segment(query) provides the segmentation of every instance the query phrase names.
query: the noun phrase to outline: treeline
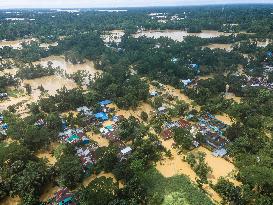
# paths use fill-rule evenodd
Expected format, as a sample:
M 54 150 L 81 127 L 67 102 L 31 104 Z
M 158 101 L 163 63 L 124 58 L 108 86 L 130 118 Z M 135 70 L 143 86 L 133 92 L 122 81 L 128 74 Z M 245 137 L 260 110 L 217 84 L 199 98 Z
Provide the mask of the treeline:
M 272 5 L 263 5 L 233 6 L 231 5 L 224 8 L 217 6 L 162 8 L 136 9 L 130 9 L 126 12 L 100 12 L 92 10 L 82 10 L 78 13 L 58 12 L 46 10 L 40 10 L 32 11 L 22 10 L 18 13 L 5 13 L 5 11 L 0 13 L 1 24 L 0 25 L 0 39 L 12 40 L 29 36 L 40 38 L 47 42 L 49 39 L 56 39 L 60 36 L 65 36 L 97 30 L 101 31 L 119 29 L 123 29 L 131 33 L 136 32 L 139 28 L 150 29 L 168 29 L 187 30 L 190 32 L 199 32 L 202 30 L 219 30 L 227 32 L 233 32 L 244 31 L 263 34 L 265 36 L 271 35 L 272 30 L 271 15 Z M 152 18 L 147 14 L 154 13 L 164 13 L 168 21 L 165 23 L 159 22 L 156 18 Z M 24 18 L 24 20 L 18 21 L 8 21 L 4 18 Z M 170 20 L 175 15 L 181 20 Z M 43 27 L 38 26 L 43 24 Z

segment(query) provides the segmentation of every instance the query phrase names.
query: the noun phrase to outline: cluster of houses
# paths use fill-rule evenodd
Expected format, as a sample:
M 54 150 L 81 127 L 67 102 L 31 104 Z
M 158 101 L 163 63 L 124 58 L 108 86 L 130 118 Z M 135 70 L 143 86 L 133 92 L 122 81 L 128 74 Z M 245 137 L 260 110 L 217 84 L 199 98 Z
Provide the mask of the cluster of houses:
M 131 154 L 132 150 L 131 147 L 127 146 L 126 145 L 121 139 L 119 135 L 118 123 L 117 125 L 117 123 L 123 119 L 124 119 L 124 116 L 114 116 L 112 119 L 112 123 L 114 124 L 108 125 L 100 129 L 100 134 L 101 132 L 102 137 L 106 138 L 107 140 L 118 147 L 120 151 L 118 155 L 118 157 L 121 161 L 122 160 L 126 159 L 127 156 Z
M 173 137 L 173 133 L 172 129 L 175 128 L 190 128 L 191 125 L 190 122 L 182 118 L 179 119 L 179 120 L 168 123 L 165 123 L 163 126 L 163 131 L 161 133 L 162 138 L 165 140 L 167 140 Z
M 199 122 L 195 125 L 193 125 L 188 121 L 182 118 L 176 121 L 171 122 L 169 123 L 165 123 L 163 127 L 163 131 L 161 133 L 162 138 L 165 140 L 171 139 L 172 138 L 174 134 L 173 132 L 173 128 L 188 128 L 193 136 L 193 146 L 197 148 L 200 144 L 200 142 L 198 142 L 196 138 L 196 134 L 199 132 L 200 133 L 204 136 L 206 141 L 206 145 L 210 147 L 214 150 L 213 153 L 214 156 L 221 157 L 225 156 L 227 153 L 225 147 L 228 143 L 228 140 L 223 136 L 224 132 L 227 127 L 228 126 L 221 121 L 217 119 L 212 115 L 208 113 L 205 113 L 199 117 Z
M 59 137 L 61 142 L 73 144 L 79 143 L 80 142 L 84 144 L 89 144 L 90 140 L 89 139 L 86 135 L 83 129 L 79 128 L 74 128 L 76 129 L 66 129 L 62 132 L 59 133 Z
M 273 90 L 273 83 L 268 82 L 268 79 L 265 77 L 258 77 L 246 76 L 247 84 L 252 87 L 263 87 L 268 89 Z M 242 85 L 242 87 L 246 87 L 246 85 Z
M 100 112 L 95 113 L 89 108 L 85 106 L 77 108 L 77 111 L 85 117 L 86 117 L 87 125 L 91 124 L 101 128 L 99 130 L 102 136 L 107 139 L 112 143 L 118 146 L 120 150 L 118 157 L 123 160 L 127 155 L 131 153 L 132 149 L 124 144 L 121 140 L 117 133 L 118 133 L 118 127 L 117 123 L 125 117 L 121 116 L 114 116 L 110 118 L 111 114 L 111 109 L 107 105 L 113 103 L 109 100 L 106 100 L 99 102 L 101 107 Z M 81 159 L 82 165 L 86 174 L 91 173 L 92 168 L 97 162 L 98 158 L 96 152 L 99 147 L 97 143 L 91 140 L 87 136 L 84 128 L 68 128 L 64 122 L 63 131 L 59 133 L 59 140 L 64 143 L 74 144 L 77 156 Z M 104 121 L 109 121 L 113 124 L 102 127 Z M 44 124 L 44 120 L 39 120 L 35 123 L 40 124 Z
M 226 155 L 227 153 L 225 147 L 228 143 L 228 141 L 223 135 L 224 132 L 227 127 L 228 126 L 221 121 L 215 118 L 215 116 L 214 116 L 209 113 L 205 113 L 205 114 L 199 117 L 198 127 L 201 134 L 205 137 L 207 145 L 211 147 L 214 150 L 213 155 L 222 157 Z
M 74 198 L 74 194 L 67 189 L 69 188 L 64 188 L 54 193 L 54 196 L 46 202 L 45 202 L 40 205 L 75 205 L 78 204 L 74 201 L 76 201 Z
M 90 171 L 96 163 L 97 165 L 97 160 L 98 160 L 96 152 L 97 151 L 99 147 L 97 143 L 92 143 L 85 147 L 76 147 L 76 153 L 77 155 L 80 159 L 85 173 L 90 173 Z

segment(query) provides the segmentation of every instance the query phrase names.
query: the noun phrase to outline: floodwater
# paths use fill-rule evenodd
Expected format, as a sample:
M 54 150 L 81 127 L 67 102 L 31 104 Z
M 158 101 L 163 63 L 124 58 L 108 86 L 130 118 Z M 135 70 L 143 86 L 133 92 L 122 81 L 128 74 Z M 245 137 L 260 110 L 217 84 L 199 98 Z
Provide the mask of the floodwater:
M 215 117 L 219 120 L 223 122 L 228 125 L 232 125 L 233 124 L 232 119 L 226 114 L 222 114 L 224 115 L 216 115 Z
M 36 156 L 39 158 L 47 159 L 48 160 L 48 164 L 50 165 L 54 165 L 57 161 L 57 159 L 51 154 L 54 150 L 59 144 L 60 143 L 52 143 L 50 146 L 50 148 L 46 150 L 41 150 L 36 153 Z
M 54 184 L 49 184 L 45 187 L 44 188 L 43 193 L 40 197 L 40 201 L 43 202 L 45 202 L 51 198 L 53 198 L 55 193 L 61 188 L 57 186 L 52 185 Z
M 88 132 L 86 133 L 88 138 L 97 142 L 100 147 L 108 147 L 109 143 L 109 141 L 105 138 L 103 138 L 100 134 L 96 134 L 92 132 Z
M 257 46 L 260 47 L 265 47 L 269 45 L 272 41 L 270 39 L 266 39 L 266 41 L 261 42 L 263 41 L 257 41 Z
M 171 177 L 178 174 L 183 174 L 187 176 L 193 181 L 195 182 L 196 175 L 194 171 L 193 171 L 188 163 L 182 160 L 183 159 L 183 155 L 180 155 L 178 154 L 176 149 L 172 148 L 172 144 L 174 143 L 173 139 L 169 139 L 171 140 L 163 141 L 162 142 L 163 146 L 169 150 L 171 150 L 172 156 L 171 158 L 165 158 L 156 164 L 156 168 L 163 176 L 167 177 Z
M 36 40 L 33 38 L 31 39 L 23 39 L 11 41 L 0 41 L 0 48 L 2 48 L 6 46 L 11 47 L 15 49 L 19 49 L 22 48 L 21 43 L 25 42 L 28 43 L 31 41 Z
M 19 205 L 21 203 L 21 199 L 19 197 L 15 197 L 13 198 L 9 197 L 1 201 L 0 202 L 1 205 Z
M 22 82 L 22 86 L 29 84 L 32 88 L 32 92 L 31 97 L 27 96 L 19 97 L 18 98 L 10 97 L 10 100 L 5 100 L 7 101 L 0 102 L 0 111 L 5 109 L 9 106 L 14 105 L 21 102 L 25 102 L 30 103 L 38 100 L 41 93 L 38 87 L 42 85 L 46 91 L 47 90 L 49 95 L 55 95 L 57 90 L 63 88 L 64 86 L 68 89 L 72 89 L 77 87 L 76 83 L 72 80 L 59 76 L 53 75 L 51 76 L 46 76 L 39 78 L 29 80 L 25 80 Z M 49 56 L 51 57 L 44 58 L 39 61 L 34 63 L 36 64 L 40 63 L 45 67 L 50 60 L 53 64 L 53 67 L 58 67 L 58 66 L 68 74 L 71 74 L 81 70 L 87 71 L 93 77 L 98 73 L 102 73 L 102 71 L 96 70 L 93 62 L 88 60 L 87 59 L 85 63 L 81 64 L 74 65 L 68 62 L 66 62 L 64 56 Z M 11 69 L 3 71 L 0 75 L 7 73 L 15 74 L 18 69 Z M 24 108 L 22 112 L 25 112 L 25 106 Z
M 174 143 L 173 139 L 171 139 L 166 141 L 162 141 L 163 146 L 167 149 L 171 150 L 172 155 L 171 159 L 166 157 L 162 160 L 156 164 L 156 168 L 162 175 L 166 177 L 170 177 L 174 176 L 178 174 L 182 174 L 188 176 L 191 180 L 192 182 L 196 183 L 196 178 L 197 176 L 188 163 L 182 160 L 185 155 L 180 155 L 178 154 L 176 149 L 172 148 L 172 144 Z M 216 202 L 220 202 L 222 200 L 220 196 L 209 186 L 208 185 L 204 185 L 203 189 L 205 190 L 210 197 L 212 199 Z
M 116 43 L 120 43 L 121 41 L 121 39 L 124 35 L 125 34 L 123 30 L 111 30 L 113 31 L 109 31 L 107 32 L 103 35 L 101 37 L 105 43 L 115 42 Z
M 63 78 L 59 76 L 44 76 L 44 77 L 28 80 L 24 80 L 23 83 L 23 85 L 28 84 L 32 87 L 32 92 L 31 96 L 35 99 L 33 100 L 38 100 L 41 93 L 38 87 L 42 85 L 46 91 L 47 90 L 48 90 L 48 94 L 51 95 L 55 95 L 57 90 L 63 88 L 64 86 L 68 89 L 72 89 L 77 87 L 76 83 L 72 80 Z
M 232 49 L 232 44 L 211 44 L 207 46 L 205 46 L 202 48 L 206 47 L 212 49 L 222 49 L 227 51 L 231 51 Z
M 177 41 L 182 42 L 186 36 L 196 36 L 202 38 L 209 38 L 218 37 L 222 35 L 227 36 L 228 36 L 232 33 L 227 33 L 210 30 L 202 30 L 202 32 L 200 33 L 187 33 L 186 31 L 178 30 L 164 30 L 160 31 L 156 30 L 151 30 L 149 31 L 142 31 L 138 33 L 133 35 L 136 38 L 143 36 L 146 36 L 151 38 L 153 37 L 157 39 L 158 38 L 163 37 L 167 37 Z
M 208 165 L 208 166 L 212 168 L 212 172 L 208 179 L 212 181 L 214 183 L 216 183 L 219 178 L 222 177 L 229 177 L 230 174 L 236 169 L 234 165 L 223 158 L 218 157 L 214 157 L 212 154 L 212 152 L 207 149 L 203 147 L 199 147 L 193 151 L 194 153 L 200 151 L 198 152 L 202 152 L 206 154 L 205 160 Z
M 138 120 L 142 121 L 141 116 L 141 112 L 143 111 L 147 113 L 149 117 L 151 116 L 154 110 L 151 106 L 150 104 L 143 102 L 135 109 L 131 109 L 127 110 L 118 109 L 117 107 L 116 112 L 117 110 L 116 115 L 122 115 L 126 118 L 129 118 L 131 116 L 135 116 L 133 117 L 140 119 Z
M 241 101 L 241 97 L 234 96 L 236 95 L 233 93 L 229 93 L 223 97 L 225 97 L 225 99 L 231 99 L 235 101 L 236 103 L 240 103 Z
M 6 46 L 11 47 L 14 49 L 21 49 L 22 47 L 22 45 L 21 44 L 25 42 L 26 43 L 30 43 L 32 41 L 37 41 L 37 39 L 33 38 L 29 38 L 31 39 L 22 39 L 11 41 L 0 41 L 0 48 L 2 48 Z M 50 45 L 51 46 L 58 46 L 58 43 L 56 42 L 52 43 L 44 43 L 40 44 L 41 49 L 42 48 L 44 48 L 48 49 Z
M 71 74 L 76 72 L 79 71 L 86 71 L 94 77 L 95 73 L 99 72 L 100 74 L 102 71 L 95 69 L 94 63 L 92 61 L 86 60 L 85 59 L 85 63 L 81 64 L 77 64 L 73 65 L 72 63 L 68 62 L 65 61 L 65 57 L 63 56 L 50 56 L 46 58 L 43 58 L 39 61 L 34 63 L 36 64 L 40 64 L 44 66 L 47 66 L 47 64 L 50 60 L 53 64 L 52 67 L 60 67 L 60 69 L 64 70 L 67 74 Z
M 112 178 L 114 182 L 117 182 L 116 178 L 115 177 L 112 173 L 108 173 L 102 172 L 98 174 L 94 174 L 84 179 L 83 183 L 84 187 L 87 187 L 91 182 L 97 178 L 101 177 Z M 119 188 L 123 188 L 124 186 L 122 182 L 120 181 L 118 182 L 119 184 Z

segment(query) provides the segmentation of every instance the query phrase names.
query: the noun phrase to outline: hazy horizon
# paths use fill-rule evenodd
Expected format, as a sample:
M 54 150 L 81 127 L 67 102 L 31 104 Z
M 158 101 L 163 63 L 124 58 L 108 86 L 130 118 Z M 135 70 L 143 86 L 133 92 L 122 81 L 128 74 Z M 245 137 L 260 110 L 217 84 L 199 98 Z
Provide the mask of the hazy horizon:
M 38 0 L 40 1 L 34 0 L 0 0 L 0 9 L 5 9 L 28 8 L 110 8 L 133 7 L 148 7 L 171 6 L 189 6 L 193 5 L 195 6 L 200 5 L 204 5 L 235 4 L 273 4 L 273 0 L 264 0 L 260 1 L 254 0 L 229 0 L 231 1 L 223 0 L 215 0 L 217 1 L 211 0 L 153 0 L 149 1 L 141 0 L 136 0 L 132 1 L 126 0 L 102 0 L 98 1 L 98 0 L 93 1 L 87 0 L 77 0 L 76 2 L 73 0 Z

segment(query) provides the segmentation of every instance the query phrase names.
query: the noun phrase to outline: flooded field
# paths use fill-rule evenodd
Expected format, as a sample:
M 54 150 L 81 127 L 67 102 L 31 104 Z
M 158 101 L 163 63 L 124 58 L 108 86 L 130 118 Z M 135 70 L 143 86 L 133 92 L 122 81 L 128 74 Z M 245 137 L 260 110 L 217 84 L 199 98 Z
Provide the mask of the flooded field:
M 236 95 L 233 93 L 229 93 L 223 97 L 225 97 L 225 99 L 231 99 L 235 101 L 236 103 L 240 103 L 241 101 L 241 97 L 234 96 Z
M 212 49 L 222 49 L 227 51 L 231 51 L 232 49 L 232 44 L 211 44 L 207 46 L 205 46 L 202 48 L 206 47 Z
M 182 174 L 188 176 L 191 180 L 191 181 L 196 183 L 196 178 L 197 176 L 188 163 L 183 160 L 184 155 L 178 155 L 177 150 L 172 148 L 172 144 L 175 142 L 171 139 L 166 141 L 162 141 L 163 146 L 166 148 L 171 150 L 172 156 L 171 158 L 165 158 L 156 164 L 156 168 L 162 175 L 166 177 L 170 177 L 174 176 L 178 174 Z M 203 188 L 207 193 L 210 197 L 212 199 L 217 203 L 221 201 L 222 200 L 220 196 L 208 185 L 205 185 Z M 222 174 L 224 173 L 219 173 L 217 169 L 216 172 L 211 176 L 219 176 L 217 175 Z M 201 151 L 206 148 L 201 147 L 200 149 Z M 212 153 L 207 150 L 209 152 L 208 154 L 212 155 L 210 154 Z M 210 156 L 206 158 L 210 159 Z
M 6 200 L 0 201 L 0 203 L 2 205 L 19 205 L 21 203 L 21 199 L 19 197 L 15 197 L 13 198 L 9 197 L 5 199 Z
M 223 177 L 229 177 L 230 174 L 235 170 L 235 166 L 230 162 L 229 162 L 223 158 L 218 157 L 214 157 L 211 152 L 207 149 L 203 147 L 200 147 L 196 149 L 192 152 L 198 152 L 198 151 L 202 152 L 206 154 L 205 160 L 208 165 L 208 166 L 212 168 L 212 172 L 210 176 L 209 175 L 209 180 L 210 180 L 214 183 L 216 183 L 218 178 Z
M 50 184 L 45 187 L 44 188 L 43 193 L 40 197 L 40 201 L 42 202 L 46 202 L 49 199 L 53 197 L 54 197 L 54 193 L 58 191 L 61 188 L 57 186 L 52 185 L 54 184 Z
M 88 138 L 97 142 L 100 147 L 108 147 L 109 143 L 109 141 L 105 138 L 102 137 L 101 134 L 96 134 L 92 132 L 88 132 L 86 133 Z
M 34 63 L 36 64 L 40 64 L 44 66 L 47 66 L 48 62 L 50 61 L 54 64 L 51 66 L 56 67 L 61 67 L 59 68 L 63 70 L 68 74 L 70 74 L 75 73 L 75 72 L 84 70 L 91 74 L 93 77 L 97 72 L 101 73 L 101 71 L 95 69 L 94 63 L 92 61 L 86 60 L 86 62 L 82 64 L 77 64 L 73 65 L 72 63 L 68 62 L 65 61 L 65 57 L 63 56 L 50 56 L 46 58 L 43 58 L 39 61 Z
M 195 181 L 196 175 L 194 171 L 193 171 L 188 163 L 182 160 L 183 159 L 183 155 L 179 155 L 177 152 L 177 150 L 172 148 L 172 144 L 174 143 L 173 139 L 169 139 L 171 140 L 163 141 L 162 142 L 163 146 L 167 149 L 171 150 L 172 156 L 171 158 L 165 158 L 156 164 L 156 168 L 162 175 L 166 177 L 170 177 L 179 174 L 183 174 L 187 176 L 193 181 Z
M 210 30 L 202 30 L 202 32 L 200 33 L 187 33 L 186 31 L 176 30 L 164 30 L 160 31 L 156 30 L 151 30 L 149 31 L 143 31 L 133 35 L 136 39 L 137 38 L 141 36 L 146 36 L 151 38 L 154 37 L 154 38 L 167 37 L 177 41 L 182 42 L 186 36 L 196 36 L 202 38 L 209 38 L 218 37 L 222 35 L 227 36 L 231 34 L 232 33 L 227 33 Z
M 90 183 L 91 182 L 95 179 L 101 177 L 112 178 L 114 182 L 118 182 L 117 181 L 115 177 L 112 173 L 108 173 L 102 172 L 99 174 L 94 174 L 89 177 L 86 178 L 83 182 L 84 187 L 87 187 Z M 120 180 L 118 183 L 119 183 L 119 188 L 123 188 L 123 184 Z
M 118 109 L 117 107 L 116 111 L 117 109 L 116 115 L 122 115 L 126 118 L 130 117 L 131 116 L 135 116 L 133 117 L 137 118 L 142 121 L 140 115 L 141 117 L 141 112 L 143 111 L 147 113 L 149 117 L 153 113 L 154 109 L 152 108 L 150 104 L 143 102 L 135 109 L 131 109 L 127 110 Z
M 116 43 L 120 43 L 121 41 L 122 36 L 125 34 L 123 30 L 111 30 L 113 31 L 109 31 L 107 32 L 103 35 L 101 37 L 105 43 L 116 42 Z
M 30 103 L 38 100 L 42 92 L 37 88 L 42 85 L 43 87 L 49 95 L 55 95 L 57 90 L 63 88 L 64 86 L 68 89 L 72 89 L 77 87 L 76 83 L 72 80 L 67 78 L 55 75 L 51 76 L 46 76 L 29 80 L 23 80 L 21 89 L 25 90 L 24 85 L 28 84 L 31 86 L 32 90 L 31 96 L 10 97 L 9 99 L 2 102 L 0 102 L 0 111 L 7 109 L 8 106 L 14 105 L 20 103 Z M 96 73 L 103 73 L 99 70 L 96 70 L 93 62 L 88 60 L 82 64 L 78 64 L 74 65 L 68 62 L 66 62 L 64 56 L 49 56 L 51 57 L 44 58 L 34 64 L 42 64 L 43 66 L 47 66 L 47 64 L 50 60 L 53 63 L 53 67 L 59 67 L 63 70 L 68 74 L 74 73 L 78 71 L 87 71 L 87 73 L 91 74 L 91 77 L 95 77 Z M 0 75 L 7 73 L 14 75 L 16 74 L 17 70 L 15 67 L 14 69 L 10 69 L 0 72 Z M 26 112 L 26 106 L 22 107 L 22 111 L 19 111 L 20 114 Z
M 57 142 L 54 143 L 51 143 L 50 147 L 48 148 L 50 149 L 45 150 L 41 150 L 36 153 L 36 155 L 38 158 L 42 158 L 48 160 L 48 164 L 50 165 L 54 165 L 57 161 L 57 159 L 51 154 L 54 150 L 56 148 L 61 144 Z
M 31 39 L 23 39 L 11 41 L 3 41 L 5 40 L 0 41 L 0 48 L 2 48 L 6 46 L 11 47 L 14 49 L 21 49 L 22 47 L 21 43 L 30 43 L 32 41 L 38 41 L 38 40 L 34 38 L 29 38 Z M 41 43 L 40 46 L 42 48 L 49 48 L 49 46 L 56 46 L 59 44 L 56 42 L 52 43 Z
M 42 85 L 43 86 L 45 90 L 47 90 L 49 95 L 55 95 L 57 90 L 63 88 L 64 86 L 68 89 L 72 89 L 78 86 L 76 84 L 73 80 L 63 78 L 59 76 L 46 76 L 44 77 L 29 80 L 25 80 L 23 81 L 23 85 L 29 84 L 32 88 L 32 92 L 31 96 L 32 96 L 34 100 L 38 100 L 41 93 L 41 91 L 37 88 Z
M 233 124 L 232 119 L 226 114 L 222 114 L 224 115 L 216 115 L 215 117 L 219 120 L 223 122 L 228 125 L 232 125 Z

